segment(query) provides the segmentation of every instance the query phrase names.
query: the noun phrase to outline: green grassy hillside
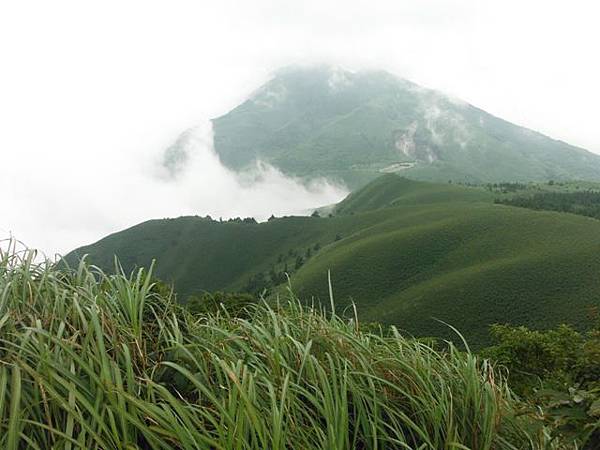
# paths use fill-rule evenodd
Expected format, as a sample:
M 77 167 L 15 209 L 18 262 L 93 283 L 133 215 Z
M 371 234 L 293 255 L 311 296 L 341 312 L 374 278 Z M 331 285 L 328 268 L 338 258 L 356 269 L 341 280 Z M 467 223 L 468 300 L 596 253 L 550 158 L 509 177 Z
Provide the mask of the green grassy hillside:
M 486 343 L 488 326 L 498 321 L 544 328 L 567 322 L 583 328 L 589 323 L 588 308 L 600 303 L 600 222 L 592 219 L 554 212 L 542 212 L 493 204 L 494 194 L 479 188 L 416 182 L 389 175 L 377 180 L 340 203 L 333 217 L 293 217 L 276 219 L 265 223 L 223 223 L 195 217 L 150 221 L 111 236 L 68 255 L 67 261 L 89 252 L 92 262 L 110 269 L 114 255 L 118 255 L 126 269 L 149 264 L 154 257 L 158 259 L 157 276 L 174 283 L 182 298 L 202 290 L 243 290 L 251 278 L 264 273 L 289 271 L 294 289 L 304 298 L 314 297 L 328 302 L 327 272 L 331 271 L 337 304 L 342 308 L 355 301 L 363 319 L 395 324 L 414 334 L 451 337 L 450 329 L 432 318 L 437 318 L 458 327 L 472 342 Z
M 325 176 L 343 181 L 352 188 L 362 186 L 382 173 L 396 171 L 414 179 L 445 182 L 449 179 L 474 182 L 518 181 L 540 181 L 554 179 L 600 179 L 600 156 L 495 117 L 478 108 L 382 71 L 364 71 L 354 72 L 328 67 L 296 68 L 282 70 L 241 104 L 226 114 L 213 120 L 215 150 L 225 165 L 238 170 L 258 159 L 268 162 L 289 174 L 305 177 Z M 176 145 L 168 150 L 166 165 L 174 167 L 185 163 L 185 148 Z
M 251 275 L 267 270 L 274 265 L 293 264 L 297 254 L 304 255 L 307 249 L 317 244 L 324 246 L 334 241 L 337 235 L 346 236 L 372 224 L 374 217 L 354 217 L 350 219 L 342 216 L 330 218 L 295 217 L 282 218 L 262 223 L 221 222 L 199 217 L 183 217 L 175 219 L 151 220 L 109 236 L 92 245 L 82 247 L 67 255 L 66 260 L 73 263 L 82 255 L 89 254 L 92 262 L 107 270 L 114 266 L 114 256 L 118 254 L 121 264 L 127 269 L 147 266 L 155 259 L 159 259 L 155 274 L 160 278 L 174 283 L 183 298 L 190 294 L 205 290 L 241 290 Z
M 458 327 L 470 340 L 481 344 L 486 342 L 488 325 L 496 322 L 528 325 L 534 328 L 552 326 L 565 322 L 584 327 L 590 324 L 589 307 L 600 305 L 600 222 L 589 219 L 549 212 L 538 212 L 490 204 L 460 205 L 455 203 L 420 206 L 404 206 L 386 210 L 389 214 L 382 222 L 325 248 L 294 275 L 293 282 L 300 295 L 328 299 L 327 273 L 330 269 L 337 304 L 349 304 L 351 299 L 357 304 L 363 318 L 397 325 L 410 332 L 419 335 L 452 337 L 452 332 L 444 325 L 431 319 L 436 318 Z
M 293 272 L 296 256 L 306 256 L 306 251 L 314 246 L 323 247 L 342 237 L 350 235 L 388 218 L 389 213 L 385 211 L 365 216 L 354 213 L 383 208 L 394 203 L 423 204 L 451 201 L 493 200 L 493 195 L 481 189 L 413 181 L 393 175 L 385 175 L 374 181 L 363 189 L 352 194 L 337 206 L 335 216 L 322 218 L 306 217 L 285 217 L 263 223 L 236 221 L 221 222 L 196 216 L 171 219 L 151 220 L 111 235 L 92 245 L 82 247 L 69 254 L 66 259 L 72 263 L 85 254 L 89 254 L 94 263 L 105 269 L 111 269 L 114 264 L 114 256 L 118 255 L 121 263 L 125 268 L 146 267 L 155 259 L 159 260 L 156 273 L 161 278 L 175 283 L 182 297 L 203 290 L 241 290 L 252 275 L 268 270 L 274 266 L 281 270 L 287 262 L 289 272 Z
M 405 205 L 419 205 L 437 203 L 489 201 L 494 198 L 492 194 L 482 188 L 474 188 L 468 189 L 461 186 L 416 181 L 390 174 L 380 177 L 361 189 L 352 193 L 335 207 L 335 211 L 340 214 L 357 213 L 394 206 Z

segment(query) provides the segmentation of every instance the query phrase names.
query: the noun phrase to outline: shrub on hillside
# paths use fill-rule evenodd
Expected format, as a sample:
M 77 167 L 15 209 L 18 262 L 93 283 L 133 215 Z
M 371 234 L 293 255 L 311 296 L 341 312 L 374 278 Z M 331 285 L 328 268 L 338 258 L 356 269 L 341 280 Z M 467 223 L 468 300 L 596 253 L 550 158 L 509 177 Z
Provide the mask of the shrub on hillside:
M 596 330 L 583 334 L 565 325 L 552 330 L 540 331 L 531 330 L 525 327 L 512 327 L 504 325 L 494 325 L 491 332 L 497 344 L 484 350 L 483 354 L 508 370 L 510 386 L 525 399 L 543 412 L 542 417 L 552 431 L 553 437 L 560 437 L 578 441 L 587 449 L 600 449 L 600 331 Z
M 218 291 L 213 293 L 206 292 L 198 295 L 193 295 L 188 298 L 185 304 L 186 309 L 195 315 L 220 314 L 226 313 L 234 317 L 248 317 L 250 313 L 249 307 L 257 303 L 257 298 L 251 294 L 245 293 L 231 293 Z

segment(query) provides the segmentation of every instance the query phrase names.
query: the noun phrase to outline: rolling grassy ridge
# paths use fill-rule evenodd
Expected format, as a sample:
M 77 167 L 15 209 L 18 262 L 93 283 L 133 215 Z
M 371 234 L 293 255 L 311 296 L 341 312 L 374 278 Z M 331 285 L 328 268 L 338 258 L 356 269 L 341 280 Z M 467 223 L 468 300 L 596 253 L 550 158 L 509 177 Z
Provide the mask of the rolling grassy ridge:
M 364 320 L 374 320 L 396 325 L 416 335 L 453 337 L 446 326 L 433 319 L 437 318 L 458 327 L 473 344 L 487 344 L 489 324 L 500 322 L 546 328 L 565 322 L 584 329 L 590 324 L 589 309 L 600 302 L 600 221 L 574 215 L 525 209 L 493 204 L 496 194 L 480 188 L 412 181 L 388 174 L 352 194 L 338 205 L 334 217 L 298 217 L 282 218 L 259 224 L 243 223 L 223 223 L 192 217 L 147 222 L 104 239 L 67 256 L 69 262 L 88 252 L 92 262 L 110 270 L 116 253 L 126 269 L 149 265 L 153 257 L 158 259 L 156 274 L 159 278 L 173 282 L 181 298 L 202 290 L 242 290 L 251 275 L 288 264 L 292 285 L 303 299 L 315 298 L 328 303 L 327 272 L 331 271 L 338 306 L 343 307 L 355 301 Z M 296 270 L 289 254 L 292 249 L 300 254 L 317 243 L 321 246 Z
M 457 202 L 466 202 L 489 201 L 494 198 L 492 194 L 482 189 L 476 188 L 469 189 L 458 185 L 432 183 L 416 181 L 394 175 L 383 175 L 373 181 L 363 188 L 350 194 L 336 206 L 335 211 L 339 214 L 357 213 L 401 205 L 412 205 Z
M 338 304 L 347 304 L 351 299 L 359 305 L 364 318 L 396 325 L 418 335 L 451 337 L 446 327 L 431 318 L 437 318 L 458 327 L 470 340 L 479 344 L 487 343 L 489 324 L 503 322 L 543 328 L 566 322 L 585 328 L 590 324 L 589 308 L 598 305 L 600 258 L 600 224 L 592 220 L 545 212 L 539 213 L 485 204 L 463 205 L 442 205 L 399 207 L 398 213 L 388 220 L 326 248 L 297 272 L 291 280 L 300 295 L 326 298 L 326 273 L 331 270 Z
M 345 218 L 317 219 L 306 217 L 289 217 L 259 224 L 221 223 L 197 217 L 183 217 L 178 219 L 152 220 L 107 237 L 95 244 L 78 249 L 67 256 L 67 260 L 74 262 L 80 255 L 89 254 L 93 263 L 110 270 L 113 266 L 115 253 L 125 268 L 148 266 L 154 258 L 160 258 L 156 270 L 156 275 L 166 281 L 173 281 L 182 296 L 205 290 L 240 290 L 251 275 L 275 264 L 280 254 L 286 254 L 291 249 L 302 250 L 318 242 L 325 244 L 334 241 L 336 234 L 349 234 L 358 231 L 371 223 L 373 217 L 357 218 L 351 221 Z
M 70 253 L 65 259 L 74 264 L 83 254 L 89 254 L 94 264 L 108 270 L 112 268 L 116 254 L 125 268 L 148 267 L 155 258 L 160 259 L 155 272 L 158 277 L 176 284 L 178 292 L 184 296 L 203 290 L 232 290 L 241 289 L 249 276 L 275 264 L 280 255 L 287 256 L 289 250 L 304 250 L 318 243 L 324 246 L 334 242 L 336 235 L 345 236 L 359 232 L 390 217 L 389 211 L 379 211 L 368 215 L 356 214 L 351 216 L 339 215 L 321 218 L 303 217 L 286 217 L 258 224 L 234 222 L 221 222 L 199 217 L 183 217 L 175 219 L 151 220 L 111 235 L 94 244 L 82 247 Z M 384 208 L 395 202 L 413 204 L 434 202 L 492 200 L 493 195 L 481 189 L 469 189 L 464 187 L 412 181 L 392 175 L 384 175 L 361 190 L 352 194 L 336 207 L 340 213 L 352 213 Z

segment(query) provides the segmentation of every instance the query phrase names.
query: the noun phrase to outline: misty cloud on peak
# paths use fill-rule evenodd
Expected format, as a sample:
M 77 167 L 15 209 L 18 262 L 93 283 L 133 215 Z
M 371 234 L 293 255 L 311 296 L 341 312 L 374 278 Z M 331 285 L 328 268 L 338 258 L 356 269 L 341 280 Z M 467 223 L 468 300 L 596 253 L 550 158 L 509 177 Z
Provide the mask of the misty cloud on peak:
M 260 221 L 267 218 L 272 214 L 279 215 L 304 214 L 316 207 L 335 203 L 347 195 L 348 191 L 345 187 L 319 177 L 307 181 L 286 175 L 271 165 L 259 160 L 238 171 L 227 168 L 221 162 L 212 145 L 212 126 L 208 123 L 188 130 L 181 134 L 174 144 L 167 149 L 157 170 L 155 179 L 167 189 L 173 190 L 178 200 L 185 205 L 183 209 L 194 211 L 201 215 L 208 214 L 214 217 L 242 217 L 251 216 Z

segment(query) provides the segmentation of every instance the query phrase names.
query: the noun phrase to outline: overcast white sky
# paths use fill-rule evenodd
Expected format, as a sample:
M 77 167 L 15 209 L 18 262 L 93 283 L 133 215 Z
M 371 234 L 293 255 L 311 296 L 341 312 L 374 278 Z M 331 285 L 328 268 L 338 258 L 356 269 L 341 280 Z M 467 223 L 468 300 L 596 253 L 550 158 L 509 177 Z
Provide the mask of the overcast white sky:
M 235 106 L 283 64 L 327 62 L 351 68 L 383 68 L 421 84 L 447 92 L 506 119 L 600 153 L 600 128 L 598 121 L 600 62 L 598 56 L 600 7 L 590 0 L 551 1 L 481 0 L 307 1 L 195 1 L 107 0 L 101 1 L 0 1 L 0 237 L 13 235 L 47 252 L 64 252 L 146 219 L 187 214 L 258 215 L 290 212 L 290 203 L 303 207 L 337 200 L 344 192 L 326 184 L 304 188 L 267 167 L 260 171 L 260 179 L 253 182 L 223 169 L 208 149 L 195 164 L 196 175 L 176 186 L 161 184 L 151 177 L 153 159 L 189 127 L 200 126 L 199 143 L 204 146 L 206 120 Z

